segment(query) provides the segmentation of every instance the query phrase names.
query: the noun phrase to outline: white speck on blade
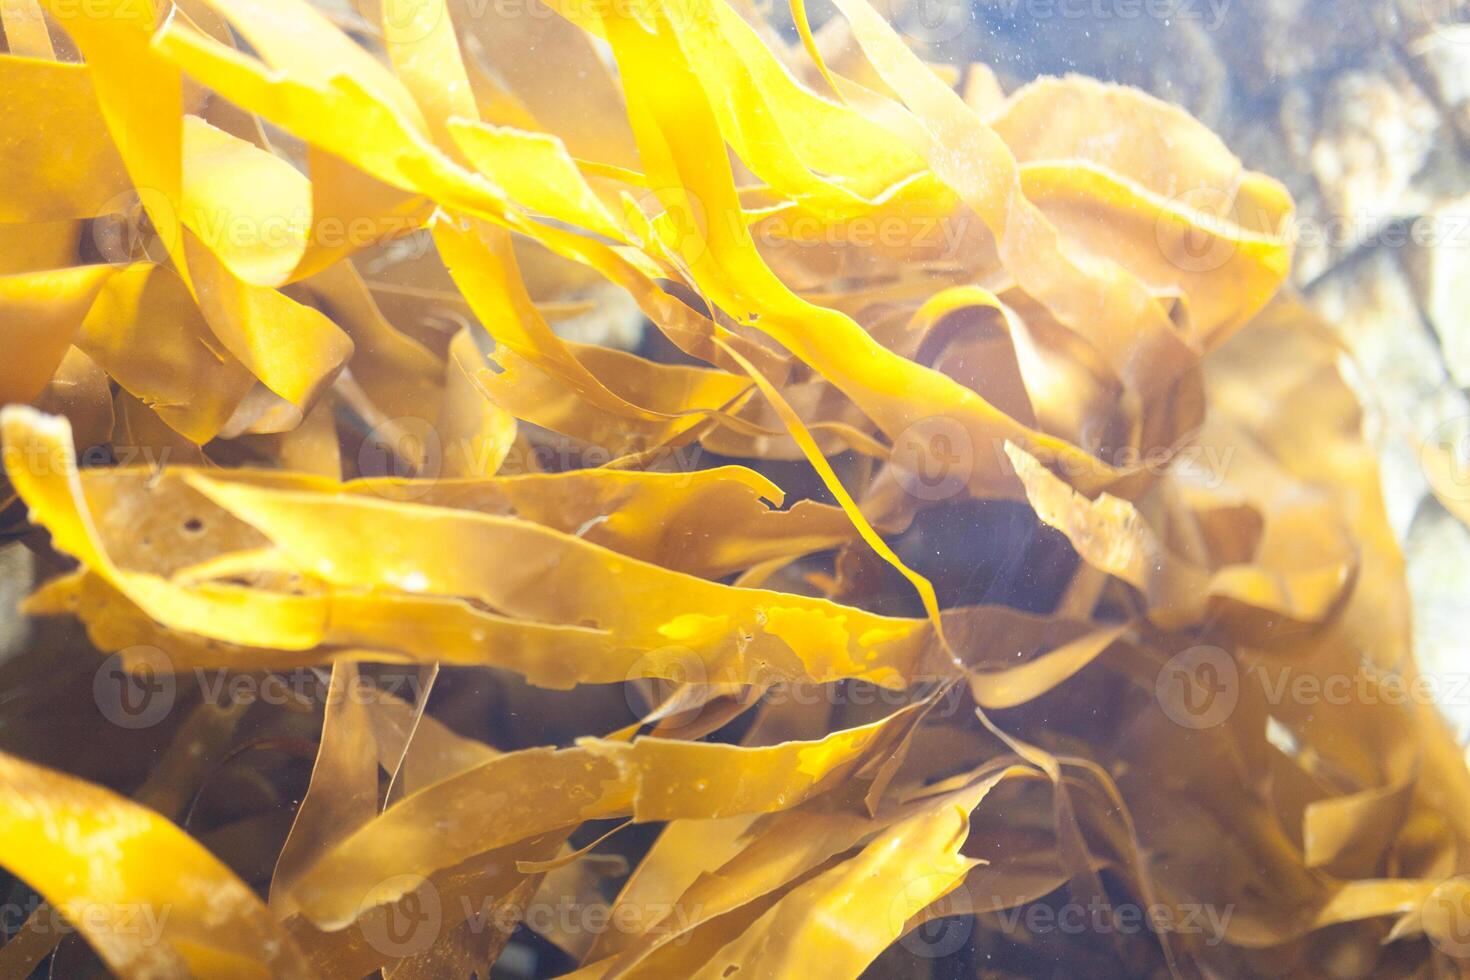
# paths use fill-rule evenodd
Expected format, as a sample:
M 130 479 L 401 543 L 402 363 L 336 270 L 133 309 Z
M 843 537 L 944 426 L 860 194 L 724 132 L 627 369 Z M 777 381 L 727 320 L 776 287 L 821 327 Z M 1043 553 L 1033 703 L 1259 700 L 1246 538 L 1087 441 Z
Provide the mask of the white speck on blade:
M 417 592 L 424 591 L 428 586 L 428 580 L 425 574 L 420 571 L 414 571 L 403 576 L 400 580 L 400 587 L 406 591 Z
M 574 533 L 574 537 L 581 537 L 588 531 L 599 524 L 606 522 L 609 518 L 609 515 L 600 515 L 586 520 L 578 527 Z

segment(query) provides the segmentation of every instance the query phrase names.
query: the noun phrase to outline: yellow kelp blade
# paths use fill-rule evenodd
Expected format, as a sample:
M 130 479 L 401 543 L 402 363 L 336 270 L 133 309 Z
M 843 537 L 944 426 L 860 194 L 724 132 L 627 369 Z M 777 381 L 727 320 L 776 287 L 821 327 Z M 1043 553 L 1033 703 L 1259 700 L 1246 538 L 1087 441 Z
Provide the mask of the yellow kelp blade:
M 930 628 L 925 622 L 885 617 L 803 596 L 717 585 L 630 559 L 563 533 L 515 519 L 402 503 L 227 484 L 193 473 L 190 484 L 242 520 L 263 532 L 297 567 L 339 587 L 373 587 L 419 594 L 475 598 L 508 617 L 607 629 L 618 643 L 646 650 L 667 664 L 697 658 L 711 683 L 721 680 L 752 682 L 759 673 L 824 680 L 859 676 L 887 686 L 903 686 L 913 675 Z M 480 559 L 484 554 L 522 554 L 524 562 L 489 564 Z
M 67 418 L 80 445 L 90 447 L 101 446 L 116 438 L 127 396 L 122 392 L 114 399 L 108 377 L 102 368 L 78 347 L 72 346 L 68 350 L 40 395 L 31 404 L 42 412 Z
M 286 281 L 305 255 L 311 236 L 310 214 L 311 198 L 310 182 L 283 159 L 215 127 L 195 115 L 183 117 L 183 171 L 181 220 L 220 260 L 231 273 L 247 282 L 274 286 Z
M 183 281 L 167 267 L 140 263 L 120 269 L 106 282 L 83 322 L 78 344 L 124 389 L 154 411 L 168 426 L 195 443 L 203 444 L 219 434 L 254 383 L 252 375 L 214 337 Z
M 599 407 L 635 418 L 658 417 L 625 402 L 606 388 L 572 353 L 535 307 L 521 277 L 511 245 L 510 235 L 503 229 L 469 219 L 444 216 L 434 222 L 435 243 L 445 263 L 479 320 L 497 341 L 541 367 Z
M 252 285 L 237 278 L 184 223 L 184 123 L 163 107 L 183 108 L 182 77 L 177 68 L 163 60 L 149 44 L 154 16 L 151 4 L 123 4 L 101 16 L 64 9 L 52 11 L 82 48 L 104 117 L 158 239 L 198 302 L 207 322 L 225 347 L 277 394 L 304 410 L 352 351 L 351 341 L 325 317 L 268 288 Z M 264 232 L 258 225 L 251 228 L 253 235 Z
M 1355 558 L 1345 553 L 1317 568 L 1283 571 L 1250 565 L 1228 566 L 1211 571 L 1169 555 L 1133 504 L 1104 493 L 1094 501 L 1082 496 L 1016 446 L 1008 444 L 1005 448 L 1027 490 L 1028 499 L 1041 519 L 1066 534 L 1084 560 L 1145 592 L 1154 616 L 1162 623 L 1177 625 L 1196 621 L 1204 615 L 1205 605 L 1211 597 L 1226 597 L 1306 623 L 1322 621 L 1351 580 Z
M 627 233 L 596 196 L 560 140 L 554 136 L 460 119 L 451 121 L 449 131 L 459 148 L 477 169 L 493 179 L 523 206 L 536 213 L 577 225 L 615 241 L 625 240 Z
M 450 358 L 445 384 L 444 405 L 439 413 L 437 432 L 443 454 L 441 473 L 447 477 L 491 477 L 497 472 L 514 446 L 517 430 L 516 417 L 488 396 L 476 380 L 486 361 L 469 329 L 465 328 L 456 334 L 449 347 Z
M 107 209 L 107 204 L 129 190 L 129 178 L 99 111 L 88 67 L 11 54 L 0 55 L 0 86 L 8 95 L 0 109 L 0 126 L 8 136 L 0 148 L 0 167 L 13 177 L 0 192 L 0 221 L 7 223 L 93 217 Z
M 536 834 L 571 827 L 591 819 L 631 815 L 635 820 L 714 819 L 790 808 L 830 786 L 869 754 L 879 751 L 916 719 L 916 708 L 908 708 L 869 725 L 832 734 L 816 742 L 791 742 L 760 748 L 642 738 L 630 742 L 586 738 L 569 750 L 533 749 L 504 755 L 434 784 L 400 801 L 326 855 L 299 881 L 293 896 L 306 915 L 323 928 L 338 929 L 353 921 L 360 909 L 395 900 L 432 872 Z M 447 821 L 440 834 L 426 836 L 416 832 L 424 819 Z
M 7 47 L 10 54 L 41 59 L 54 59 L 55 51 L 46 26 L 44 16 L 36 0 L 21 0 L 0 13 L 0 24 L 3 28 Z
M 854 110 L 821 98 L 797 82 L 755 29 L 723 0 L 684 3 L 675 14 L 680 38 L 690 61 L 699 67 L 712 105 L 737 155 L 777 191 L 824 221 L 877 211 L 883 205 L 895 205 L 895 209 L 920 207 L 947 214 L 955 198 L 923 169 L 923 160 Z M 552 6 L 571 21 L 598 35 L 606 34 L 596 9 L 554 1 Z
M 243 591 L 222 586 L 180 587 L 155 574 L 129 571 L 115 564 L 100 544 L 96 529 L 83 504 L 70 428 L 65 419 L 43 415 L 27 407 L 9 406 L 0 412 L 0 431 L 3 435 L 5 472 L 37 521 L 47 527 L 57 548 L 77 558 L 159 621 L 206 635 L 214 633 L 242 640 L 263 629 L 273 640 L 260 645 L 307 649 L 319 643 L 325 623 L 325 607 L 307 597 L 305 602 L 292 602 L 291 597 Z
M 1118 376 L 1148 406 L 1164 395 L 1180 373 L 1196 362 L 1196 352 L 1180 338 L 1161 306 L 1139 279 L 1107 257 L 1080 256 L 1021 191 L 1016 160 L 999 136 L 919 59 L 865 0 L 838 0 L 837 7 L 850 23 L 854 36 L 880 76 L 899 94 L 922 127 L 920 142 L 930 166 L 994 232 L 1002 259 L 1024 289 L 1053 311 L 1060 321 L 1087 337 L 1113 360 Z
M 269 67 L 193 30 L 176 18 L 164 24 L 154 45 L 161 55 L 233 101 L 391 186 L 429 195 L 449 210 L 501 223 L 543 243 L 554 252 L 589 266 L 628 291 L 655 323 L 688 352 L 713 361 L 718 355 L 708 341 L 712 335 L 734 342 L 738 339 L 663 291 L 652 280 L 660 264 L 634 251 L 615 252 L 604 244 L 557 227 L 528 220 L 490 179 L 462 167 L 431 144 L 399 103 L 407 94 L 379 96 L 384 84 L 375 72 L 351 70 L 323 84 L 319 67 L 300 64 L 296 56 Z M 233 21 L 251 23 L 246 33 L 270 34 L 269 15 L 251 5 L 235 4 L 227 9 Z M 763 348 L 751 344 L 744 353 L 765 367 L 772 355 Z M 315 25 L 315 15 L 303 7 L 303 16 Z
M 609 16 L 604 23 L 625 79 L 635 130 L 650 178 L 671 213 L 705 217 L 683 222 L 670 246 L 683 257 L 701 290 L 723 309 L 774 338 L 843 391 L 893 439 L 926 418 L 950 418 L 967 432 L 973 446 L 987 446 L 998 438 L 1045 445 L 1068 462 L 1079 483 L 1104 486 L 1118 475 L 1112 469 L 1061 441 L 1030 432 L 954 380 L 890 352 L 845 315 L 801 300 L 776 278 L 755 249 L 743 222 L 731 219 L 741 212 L 717 123 L 698 86 L 696 72 L 686 63 L 667 15 L 655 2 L 643 13 L 658 29 L 652 34 L 628 15 Z M 966 484 L 978 496 L 1014 495 L 1016 486 L 991 454 L 977 450 Z M 674 65 L 680 74 L 669 80 Z
M 202 977 L 310 977 L 303 958 L 254 893 L 192 838 L 155 813 L 101 788 L 5 754 L 0 759 L 0 862 L 32 886 L 75 925 L 112 970 L 124 979 L 187 974 Z
M 231 747 L 237 728 L 247 706 L 236 704 L 223 707 L 203 702 L 192 710 L 170 743 L 147 780 L 132 796 L 135 801 L 163 818 L 177 820 L 213 769 Z M 51 906 L 43 906 L 32 913 L 21 931 L 0 947 L 0 972 L 7 976 L 27 976 L 42 959 L 66 937 L 67 933 L 54 927 Z
M 273 914 L 282 920 L 292 911 L 291 892 L 301 875 L 324 853 L 377 814 L 379 761 L 361 678 L 356 663 L 344 660 L 333 665 L 316 761 L 312 769 L 311 780 L 277 860 L 271 882 L 270 903 Z
M 497 349 L 491 357 L 497 370 L 482 370 L 476 378 L 490 396 L 525 421 L 582 441 L 612 459 L 686 442 L 714 424 L 742 425 L 732 414 L 748 397 L 749 386 L 742 378 L 717 370 L 649 362 L 623 351 L 569 343 L 568 350 L 581 366 L 607 382 L 610 392 L 629 403 L 649 409 L 643 418 L 601 408 L 553 374 L 509 349 Z M 645 417 L 655 412 L 661 417 Z
M 789 891 L 738 938 L 719 951 L 695 976 L 705 980 L 717 980 L 737 971 L 763 975 L 816 975 L 825 971 L 842 976 L 858 976 L 881 952 L 902 935 L 911 919 L 961 885 L 968 871 L 980 862 L 959 853 L 969 831 L 969 814 L 995 785 L 1010 772 L 995 775 L 965 791 L 932 801 L 929 806 L 880 833 L 855 856 Z
M 370 179 L 327 154 L 309 153 L 310 180 L 279 155 L 218 128 L 198 116 L 188 115 L 183 118 L 181 217 L 184 226 L 209 248 L 234 277 L 255 286 L 274 287 L 301 279 L 385 238 L 407 234 L 418 225 L 414 212 L 422 209 L 410 200 L 370 185 Z
M 110 266 L 96 265 L 50 271 L 0 276 L 0 327 L 9 354 L 0 370 L 0 403 L 28 402 L 39 394 L 60 363 L 96 296 L 115 271 Z
M 915 675 L 929 634 L 925 623 L 879 616 L 805 597 L 716 585 L 617 555 L 578 538 L 523 521 L 361 497 L 212 484 L 196 473 L 187 478 L 236 504 L 249 500 L 267 509 L 248 513 L 274 532 L 283 514 L 305 515 L 318 505 L 341 514 L 316 525 L 322 552 L 305 538 L 295 560 L 320 571 L 326 561 L 336 570 L 324 577 L 344 587 L 331 594 L 293 594 L 214 582 L 177 583 L 159 575 L 178 563 L 143 572 L 117 563 L 91 521 L 62 423 L 16 408 L 5 417 L 8 472 L 60 548 L 77 556 L 131 603 L 94 588 L 81 612 L 98 643 L 109 650 L 147 641 L 174 648 L 180 664 L 241 661 L 244 644 L 271 651 L 271 662 L 318 663 L 348 649 L 377 648 L 389 656 L 483 664 L 488 655 L 542 683 L 562 688 L 577 682 L 615 682 L 634 676 L 680 676 L 694 666 L 713 683 L 724 677 L 758 683 L 776 676 L 816 680 L 863 677 L 896 687 Z M 642 599 L 632 604 L 605 593 L 604 628 L 587 628 L 588 616 L 567 612 L 568 593 L 518 585 L 533 569 L 493 571 L 461 548 L 483 533 L 502 540 L 502 546 L 534 553 L 549 546 L 568 581 L 612 574 Z M 409 532 L 427 552 L 413 564 L 429 570 L 454 550 L 467 558 L 453 576 L 418 579 L 414 571 L 344 553 L 333 529 L 341 520 L 370 519 L 377 513 L 435 528 L 447 537 Z M 233 527 L 237 548 L 261 538 L 238 537 L 249 525 L 206 508 L 185 484 L 165 482 L 157 486 L 183 506 L 153 532 L 161 548 L 171 538 L 197 549 L 202 536 L 178 530 L 192 518 L 205 528 Z M 132 482 L 103 480 L 95 488 L 118 503 L 154 485 L 144 472 Z M 494 605 L 531 622 L 497 615 L 434 594 L 495 596 Z M 137 549 L 136 524 L 109 547 Z M 694 614 L 683 596 L 689 588 L 709 596 Z M 183 632 L 171 641 L 152 620 Z M 51 597 L 50 609 L 65 608 L 66 592 Z M 373 551 L 373 536 L 357 536 L 358 547 Z M 404 590 L 402 594 L 363 591 L 373 586 Z M 662 592 L 664 608 L 648 601 Z M 290 506 L 293 496 L 311 506 Z
M 771 558 L 825 550 L 852 539 L 856 532 L 839 508 L 805 500 L 783 510 L 784 494 L 773 482 L 753 470 L 736 466 L 666 472 L 595 468 L 553 473 L 513 473 L 485 478 L 460 477 L 431 479 L 363 478 L 342 482 L 306 474 L 244 469 L 207 472 L 211 478 L 253 486 L 336 494 L 521 518 L 664 568 L 713 579 Z M 229 535 L 190 549 L 190 558 L 201 562 L 222 552 L 265 543 L 261 537 L 184 485 L 190 468 L 120 468 L 82 470 L 80 477 L 85 497 L 108 507 L 143 508 L 149 498 L 181 507 L 215 533 L 223 523 L 231 526 Z M 674 456 L 675 464 L 692 465 L 691 457 Z

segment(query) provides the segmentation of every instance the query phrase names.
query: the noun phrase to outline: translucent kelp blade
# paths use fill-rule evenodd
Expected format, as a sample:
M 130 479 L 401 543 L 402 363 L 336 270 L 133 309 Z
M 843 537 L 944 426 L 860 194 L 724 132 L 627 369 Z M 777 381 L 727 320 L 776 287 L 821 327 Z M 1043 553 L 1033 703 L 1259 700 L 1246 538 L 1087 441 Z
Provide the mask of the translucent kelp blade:
M 642 738 L 629 743 L 586 738 L 570 750 L 534 749 L 504 755 L 408 796 L 327 854 L 300 881 L 293 895 L 306 914 L 324 928 L 340 928 L 354 919 L 360 909 L 398 899 L 407 884 L 476 855 L 546 831 L 572 827 L 591 819 L 633 815 L 636 820 L 711 819 L 789 808 L 827 787 L 913 720 L 914 709 L 907 709 L 868 726 L 839 732 L 819 741 L 754 748 Z M 428 839 L 415 831 L 424 818 L 449 820 L 442 833 Z
M 507 615 L 547 623 L 593 626 L 609 630 L 618 642 L 654 652 L 669 663 L 692 657 L 700 661 L 709 681 L 751 679 L 759 667 L 775 675 L 827 679 L 858 675 L 889 686 L 902 685 L 914 670 L 929 627 L 920 621 L 883 617 L 817 599 L 767 591 L 738 589 L 684 576 L 613 553 L 572 536 L 518 520 L 419 505 L 231 485 L 193 475 L 192 485 L 272 540 L 300 568 L 340 587 L 378 587 L 425 594 L 474 598 Z M 536 558 L 516 565 L 487 565 L 477 556 L 507 550 Z
M 311 975 L 299 953 L 256 896 L 202 846 L 154 812 L 83 781 L 5 755 L 0 757 L 0 824 L 4 827 L 1 863 L 28 882 L 73 923 L 113 971 L 125 979 L 185 973 L 200 976 L 306 977 Z
M 839 508 L 806 499 L 784 509 L 785 494 L 774 483 L 754 470 L 738 466 L 683 470 L 694 457 L 672 454 L 675 472 L 594 468 L 555 473 L 506 474 L 501 476 L 410 479 L 390 477 L 364 478 L 344 482 L 307 474 L 247 469 L 207 471 L 210 478 L 253 486 L 350 495 L 368 500 L 397 501 L 523 519 L 663 568 L 712 579 L 774 557 L 826 550 L 851 539 L 856 532 Z M 183 565 L 266 543 L 264 538 L 186 486 L 190 468 L 120 468 L 83 470 L 79 476 L 87 500 L 139 514 L 155 502 L 179 506 L 211 529 L 214 539 L 193 538 Z M 121 521 L 111 541 L 122 547 L 135 525 Z
M 423 207 L 412 198 L 382 187 L 336 158 L 317 152 L 307 153 L 310 180 L 283 158 L 252 141 L 243 139 L 191 114 L 183 118 L 181 216 L 183 224 L 211 250 L 234 278 L 255 286 L 275 287 L 307 277 L 384 238 L 403 235 L 417 226 L 415 216 Z
M 719 370 L 652 363 L 627 353 L 587 345 L 567 344 L 568 351 L 582 367 L 605 381 L 615 396 L 647 409 L 642 417 L 630 417 L 625 411 L 605 409 L 566 384 L 559 375 L 509 349 L 497 349 L 491 357 L 497 370 L 482 370 L 476 378 L 489 395 L 521 419 L 586 443 L 613 458 L 689 441 L 712 422 L 738 426 L 743 425 L 734 413 L 745 402 L 750 390 L 744 379 Z
M 0 110 L 0 125 L 8 135 L 0 151 L 0 167 L 16 177 L 0 193 L 0 222 L 37 222 L 90 217 L 107 212 L 108 206 L 129 189 L 129 177 L 110 137 L 98 106 L 88 67 L 20 56 L 13 53 L 0 55 L 0 86 L 9 94 Z
M 333 665 L 318 750 L 309 786 L 275 865 L 269 898 L 273 915 L 282 920 L 292 911 L 291 892 L 299 878 L 319 857 L 377 814 L 379 760 L 357 664 L 344 660 Z
M 194 708 L 180 727 L 147 780 L 133 795 L 133 801 L 167 819 L 177 821 L 208 776 L 230 749 L 246 706 L 237 704 L 223 707 L 206 703 Z M 0 973 L 9 976 L 27 976 L 68 934 L 55 927 L 52 917 L 57 911 L 44 903 L 32 913 L 25 923 L 0 950 Z M 164 924 L 161 912 L 153 923 L 159 928 Z M 140 922 L 145 922 L 141 908 L 134 917 Z
M 83 51 L 102 111 L 158 240 L 195 296 L 207 321 L 221 343 L 274 392 L 304 410 L 352 351 L 351 343 L 330 320 L 269 288 L 254 286 L 235 277 L 195 233 L 184 227 L 184 122 L 154 108 L 182 107 L 182 78 L 177 68 L 162 60 L 150 45 L 154 12 L 149 3 L 114 5 L 105 16 L 52 9 Z
M 559 139 L 552 135 L 490 125 L 471 120 L 455 120 L 450 125 L 450 134 L 458 147 L 479 171 L 491 177 L 519 203 L 533 212 L 576 225 L 615 241 L 625 240 L 627 233 L 594 193 Z
M 1230 566 L 1211 572 L 1167 554 L 1138 511 L 1127 502 L 1103 493 L 1097 500 L 1087 500 L 1014 445 L 1005 447 L 1027 489 L 1028 498 L 1042 520 L 1064 532 L 1086 561 L 1145 592 L 1159 621 L 1172 624 L 1192 622 L 1203 616 L 1206 601 L 1213 596 L 1223 596 L 1306 623 L 1323 620 L 1350 581 L 1355 562 L 1350 554 L 1319 568 L 1288 572 L 1253 566 Z
M 718 127 L 664 13 L 653 4 L 645 13 L 658 29 L 652 34 L 626 16 L 610 16 L 604 23 L 622 69 L 644 161 L 654 186 L 670 189 L 660 197 L 672 213 L 687 216 L 672 247 L 682 255 L 702 292 L 738 319 L 752 323 L 826 377 L 894 439 L 924 418 L 947 417 L 959 424 L 977 447 L 1010 436 L 1024 444 L 1045 443 L 1089 483 L 1112 480 L 1111 468 L 1059 441 L 1031 433 L 950 378 L 887 351 L 847 316 L 806 302 L 789 291 L 762 261 L 741 221 L 731 219 L 741 211 Z M 977 495 L 1004 496 L 1014 493 L 1014 484 L 987 453 L 976 452 L 968 483 Z M 671 85 L 668 74 L 677 65 L 682 79 Z
M 439 145 L 446 148 L 451 145 L 447 125 L 455 117 L 471 120 L 479 118 L 474 94 L 460 54 L 455 23 L 443 0 L 419 4 L 397 0 L 386 0 L 380 6 L 384 45 L 395 74 L 414 99 L 423 114 L 430 133 Z
M 0 305 L 4 310 L 2 324 L 12 353 L 0 374 L 0 403 L 29 401 L 39 395 L 65 355 L 94 299 L 114 272 L 110 266 L 94 265 L 44 272 L 0 276 Z
M 283 652 L 324 646 L 371 647 L 432 661 L 436 641 L 446 659 L 474 663 L 491 654 L 542 683 L 560 687 L 579 681 L 615 681 L 630 676 L 678 676 L 694 663 L 711 682 L 725 676 L 752 681 L 769 676 L 825 680 L 855 675 L 896 686 L 915 674 L 928 632 L 924 623 L 873 615 L 805 597 L 720 586 L 626 558 L 565 534 L 518 520 L 362 498 L 207 484 L 213 493 L 263 506 L 282 503 L 298 517 L 314 510 L 288 504 L 294 497 L 342 514 L 328 523 L 385 513 L 446 532 L 458 553 L 479 534 L 541 542 L 562 553 L 560 575 L 601 577 L 615 566 L 626 587 L 640 590 L 643 601 L 631 606 L 604 592 L 604 630 L 585 628 L 585 614 L 557 627 L 567 595 L 539 589 L 528 592 L 516 583 L 532 570 L 494 572 L 477 562 L 465 563 L 452 577 L 417 579 L 382 555 L 367 561 L 347 555 L 329 530 L 318 554 L 311 539 L 298 536 L 297 567 L 334 568 L 325 578 L 351 588 L 330 595 L 280 593 L 221 583 L 185 584 L 119 566 L 107 553 L 86 511 L 63 429 L 32 414 L 12 409 L 7 420 L 7 460 L 12 480 L 58 543 L 157 621 L 194 636 L 179 636 L 181 664 L 203 657 L 239 662 L 239 647 L 212 648 L 204 637 L 269 649 L 278 664 Z M 166 638 L 134 609 L 113 600 L 111 617 L 91 624 L 98 642 L 111 649 Z M 535 622 L 519 623 L 451 600 L 358 591 L 371 584 L 451 596 L 474 595 Z M 687 613 L 681 597 L 686 587 L 709 593 L 704 613 Z M 278 532 L 279 511 L 250 511 L 251 518 Z M 418 548 L 445 549 L 447 540 L 411 532 Z M 296 662 L 318 662 L 326 653 L 302 653 Z M 663 609 L 647 600 L 662 590 L 667 598 Z M 359 538 L 357 544 L 372 551 L 371 538 Z M 514 642 L 492 644 L 495 635 Z
M 117 566 L 101 548 L 96 531 L 83 504 L 69 425 L 64 419 L 45 416 L 25 407 L 7 406 L 0 415 L 0 428 L 3 432 L 6 474 L 35 517 L 50 530 L 55 547 L 77 558 L 157 620 L 204 635 L 217 634 L 240 640 L 263 631 L 272 635 L 273 645 L 305 649 L 319 644 L 326 621 L 326 608 L 316 601 L 292 602 L 289 597 L 216 586 L 180 587 L 155 574 L 132 572 Z
M 959 853 L 969 831 L 969 814 L 1004 776 L 1004 772 L 952 797 L 940 797 L 918 813 L 881 832 L 854 857 L 797 886 L 785 895 L 736 940 L 723 948 L 695 975 L 702 978 L 723 978 L 736 970 L 760 975 L 786 971 L 797 973 L 832 971 L 844 976 L 857 976 L 904 932 L 910 919 L 957 887 L 978 861 Z
M 221 432 L 254 382 L 253 377 L 214 337 L 183 281 L 167 267 L 138 264 L 121 269 L 108 280 L 85 317 L 78 343 L 119 385 L 158 415 L 160 419 L 189 440 L 202 445 Z
M 10 54 L 41 59 L 55 59 L 55 50 L 46 27 L 44 16 L 36 0 L 22 0 L 0 13 L 0 26 L 3 26 L 6 44 Z
M 488 396 L 475 379 L 484 368 L 485 360 L 467 327 L 456 334 L 449 347 L 450 359 L 445 383 L 444 404 L 438 415 L 437 435 L 443 455 L 439 470 L 446 477 L 491 477 L 497 472 L 514 446 L 517 430 L 516 417 Z
M 1002 260 L 1024 289 L 1052 310 L 1059 320 L 1090 339 L 1113 360 L 1119 377 L 1148 407 L 1196 358 L 1142 282 L 1108 258 L 1079 257 L 1022 191 L 1015 158 L 999 136 L 902 43 L 897 33 L 863 0 L 837 4 L 877 73 L 900 95 L 921 125 L 923 152 L 931 167 L 995 233 Z
M 536 310 L 520 276 L 507 231 L 487 224 L 445 217 L 434 223 L 435 242 L 442 258 L 479 319 L 495 339 L 548 372 L 601 408 L 635 418 L 647 418 L 650 414 L 614 395 L 577 359 Z
M 599 242 L 552 226 L 526 221 L 511 206 L 503 191 L 481 175 L 461 167 L 425 139 L 414 120 L 406 117 L 393 102 L 374 99 L 373 81 L 347 74 L 330 87 L 322 87 L 313 68 L 282 78 L 263 65 L 188 28 L 176 19 L 163 25 L 155 46 L 163 56 L 239 104 L 383 182 L 405 190 L 427 194 L 451 210 L 507 224 L 560 254 L 589 266 L 628 291 L 652 320 L 686 351 L 712 361 L 718 358 L 708 339 L 717 335 L 735 343 L 738 339 L 660 289 L 651 279 L 658 265 L 634 252 L 618 253 Z M 745 353 L 764 367 L 770 362 L 770 353 L 752 344 Z M 234 20 L 260 16 L 253 8 L 237 5 L 229 10 Z M 270 31 L 268 20 L 256 25 L 258 30 Z
M 922 160 L 909 149 L 886 137 L 886 132 L 850 108 L 830 102 L 799 85 L 754 28 L 723 0 L 682 4 L 675 20 L 689 60 L 701 68 L 711 103 L 737 155 L 782 196 L 799 203 L 823 221 L 875 211 L 879 198 L 887 195 L 894 204 L 910 207 L 925 201 L 943 213 L 952 201 L 923 170 Z M 606 33 L 594 10 L 560 2 L 551 5 L 574 23 L 596 34 Z

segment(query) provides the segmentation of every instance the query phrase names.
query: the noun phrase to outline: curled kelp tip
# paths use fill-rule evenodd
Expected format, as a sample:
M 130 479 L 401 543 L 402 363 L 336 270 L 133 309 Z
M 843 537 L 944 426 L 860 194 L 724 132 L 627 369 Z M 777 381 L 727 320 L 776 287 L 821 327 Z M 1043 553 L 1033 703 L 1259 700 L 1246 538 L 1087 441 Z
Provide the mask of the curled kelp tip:
M 484 9 L 442 0 L 345 13 L 290 0 L 22 2 L 2 8 L 0 315 L 16 342 L 0 367 L 7 531 L 32 546 L 45 579 L 25 602 L 37 639 L 0 670 L 14 696 L 0 699 L 0 863 L 37 901 L 0 953 L 0 972 L 81 969 L 89 956 L 118 976 L 486 976 L 492 966 L 543 976 L 915 975 L 935 965 L 1098 975 L 1439 975 L 1463 962 L 1470 773 L 1413 669 L 1402 561 L 1383 515 L 1376 468 L 1329 329 L 1281 289 L 1291 261 L 1291 199 L 1185 112 L 1127 88 L 1070 75 L 1006 92 L 982 71 L 960 92 L 863 0 L 841 0 L 830 26 L 853 40 L 839 58 L 793 4 L 798 45 L 727 0 Z

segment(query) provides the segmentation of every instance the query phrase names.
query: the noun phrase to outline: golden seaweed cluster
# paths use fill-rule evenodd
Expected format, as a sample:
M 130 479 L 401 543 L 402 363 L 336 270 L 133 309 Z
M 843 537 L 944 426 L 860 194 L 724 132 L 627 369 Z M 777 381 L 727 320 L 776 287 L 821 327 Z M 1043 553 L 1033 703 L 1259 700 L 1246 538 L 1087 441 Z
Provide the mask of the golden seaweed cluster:
M 1453 976 L 1470 943 L 1470 777 L 1412 662 L 1404 572 L 1332 333 L 1280 289 L 1290 264 L 1290 198 L 1185 113 L 1139 93 L 1078 77 L 1038 81 L 1006 96 L 984 66 L 928 66 L 865 0 L 843 0 L 815 33 L 799 0 L 783 33 L 744 0 L 392 0 L 327 10 L 292 0 L 4 0 L 0 73 L 0 377 L 8 533 L 29 543 L 48 578 L 24 603 L 37 632 L 0 674 L 0 864 L 37 897 L 0 952 L 0 973 L 81 976 L 91 955 L 116 976 L 437 977 L 568 973 L 579 978 L 949 976 Z M 645 323 L 636 351 L 570 340 Z

